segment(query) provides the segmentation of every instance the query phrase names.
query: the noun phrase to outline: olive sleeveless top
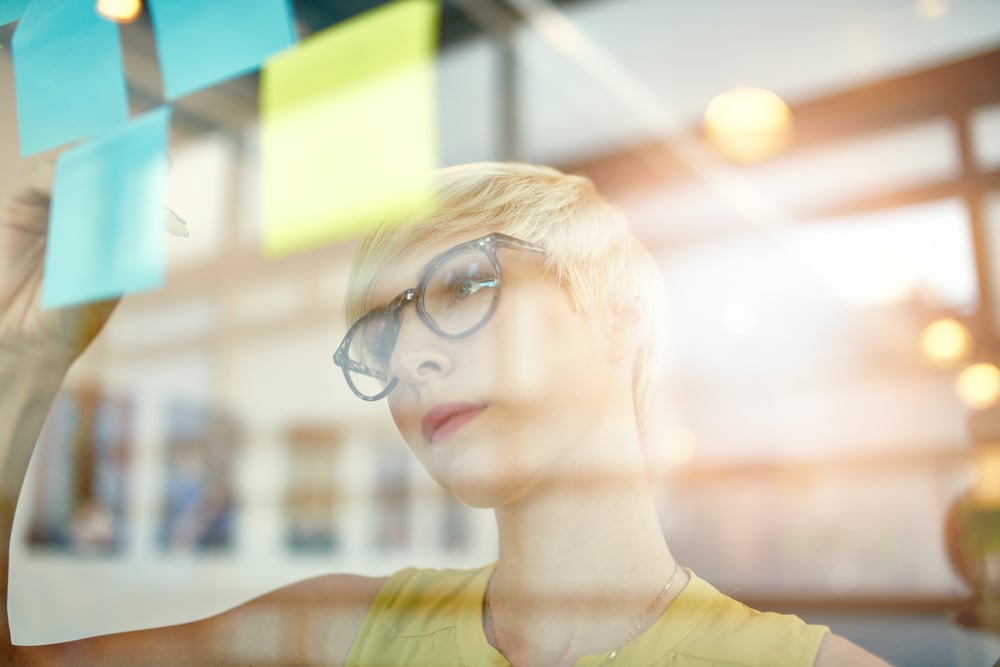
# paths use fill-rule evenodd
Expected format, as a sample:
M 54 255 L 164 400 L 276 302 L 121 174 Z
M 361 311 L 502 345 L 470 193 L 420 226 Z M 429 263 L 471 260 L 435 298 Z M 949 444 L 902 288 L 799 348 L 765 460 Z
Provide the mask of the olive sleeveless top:
M 482 625 L 483 597 L 493 565 L 471 570 L 405 569 L 391 576 L 380 590 L 361 627 L 346 663 L 348 667 L 505 667 L 509 663 L 487 642 Z M 824 626 L 808 625 L 796 616 L 759 612 L 723 594 L 689 571 L 690 581 L 657 621 L 619 650 L 609 665 L 666 667 L 812 667 L 823 636 L 830 630 Z M 579 657 L 576 667 L 597 667 L 607 658 L 608 653 Z

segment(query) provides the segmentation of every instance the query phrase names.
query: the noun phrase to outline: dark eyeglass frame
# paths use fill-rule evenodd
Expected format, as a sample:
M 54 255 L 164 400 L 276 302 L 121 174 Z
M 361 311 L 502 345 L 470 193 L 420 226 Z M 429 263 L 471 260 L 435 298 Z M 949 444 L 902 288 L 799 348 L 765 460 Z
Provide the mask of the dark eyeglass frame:
M 398 383 L 398 376 L 393 376 L 382 391 L 372 396 L 363 393 L 355 385 L 351 378 L 351 371 L 380 378 L 385 374 L 350 359 L 347 355 L 354 336 L 370 319 L 383 318 L 393 327 L 392 349 L 394 351 L 400 328 L 400 312 L 410 301 L 415 302 L 417 313 L 423 323 L 438 336 L 447 339 L 460 339 L 473 334 L 481 328 L 492 318 L 500 299 L 502 280 L 501 268 L 497 255 L 497 248 L 511 248 L 544 255 L 547 251 L 539 246 L 502 233 L 492 233 L 486 236 L 457 245 L 432 258 L 424 268 L 417 286 L 405 290 L 392 299 L 387 306 L 368 312 L 351 326 L 333 356 L 334 363 L 341 368 L 347 383 L 354 394 L 365 401 L 377 401 L 391 393 Z M 438 268 L 451 257 L 469 249 L 480 250 L 490 260 L 495 278 L 490 286 L 498 290 L 487 311 L 474 326 L 457 333 L 448 333 L 440 329 L 426 310 L 423 297 L 427 284 Z

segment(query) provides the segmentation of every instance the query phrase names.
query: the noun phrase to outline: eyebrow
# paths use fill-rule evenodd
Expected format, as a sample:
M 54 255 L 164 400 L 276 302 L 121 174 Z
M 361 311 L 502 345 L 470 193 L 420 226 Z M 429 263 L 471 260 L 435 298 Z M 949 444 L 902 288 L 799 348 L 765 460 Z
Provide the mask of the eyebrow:
M 414 278 L 409 286 L 389 292 L 390 296 L 379 301 L 379 305 L 373 307 L 372 293 L 379 276 L 383 275 L 388 268 L 400 268 L 392 266 L 393 260 L 400 261 L 405 261 L 406 254 L 399 257 L 386 259 L 378 270 L 373 271 L 372 279 L 361 302 L 364 307 L 355 321 L 375 311 L 386 308 L 393 299 L 407 289 L 416 289 L 424 273 L 430 264 L 435 261 L 443 255 L 460 246 L 479 239 L 472 239 L 456 243 L 440 251 L 425 259 L 416 272 Z M 411 253 L 419 253 L 428 249 L 418 245 L 409 249 Z
M 375 291 L 375 286 L 380 276 L 384 275 L 387 269 L 392 268 L 389 262 L 384 263 L 381 269 L 374 271 L 370 282 L 367 286 L 358 305 L 363 306 L 357 310 L 361 313 L 353 319 L 355 321 L 375 311 L 386 308 L 393 299 L 407 289 L 415 289 L 423 272 L 426 268 L 430 260 L 421 265 L 415 279 L 411 285 L 397 289 L 385 291 L 389 298 L 382 298 L 378 300 L 377 305 L 373 306 L 372 304 L 377 302 L 372 298 Z

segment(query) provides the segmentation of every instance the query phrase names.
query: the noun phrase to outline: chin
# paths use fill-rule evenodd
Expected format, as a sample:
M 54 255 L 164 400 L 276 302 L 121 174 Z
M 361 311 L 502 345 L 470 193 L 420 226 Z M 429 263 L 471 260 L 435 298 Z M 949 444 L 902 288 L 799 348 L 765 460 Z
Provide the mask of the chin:
M 475 456 L 471 451 L 449 452 L 447 456 L 433 460 L 423 460 L 425 467 L 437 483 L 463 503 L 471 507 L 482 509 L 494 508 L 504 503 L 516 485 L 510 477 L 510 471 L 505 471 L 505 466 L 490 457 Z
M 532 453 L 536 448 L 527 446 L 527 433 L 516 434 L 506 430 L 500 438 L 474 422 L 443 442 L 428 445 L 421 436 L 418 446 L 411 443 L 411 448 L 430 475 L 447 491 L 468 506 L 483 509 L 500 507 L 518 499 L 537 477 L 539 462 Z M 515 446 L 515 441 L 521 441 L 521 447 Z
M 495 509 L 514 502 L 524 495 L 531 486 L 531 476 L 524 470 L 516 470 L 493 461 L 480 466 L 469 466 L 451 469 L 447 475 L 435 476 L 444 488 L 464 504 L 477 509 Z
M 459 501 L 468 506 L 479 509 L 494 509 L 508 503 L 515 495 L 509 485 L 494 479 L 487 480 L 464 480 L 459 484 L 452 484 L 447 488 Z

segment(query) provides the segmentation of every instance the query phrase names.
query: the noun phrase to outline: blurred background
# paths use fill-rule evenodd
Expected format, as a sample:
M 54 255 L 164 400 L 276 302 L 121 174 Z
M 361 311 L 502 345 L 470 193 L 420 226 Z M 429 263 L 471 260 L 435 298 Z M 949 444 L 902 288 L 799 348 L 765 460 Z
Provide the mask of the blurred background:
M 677 1 L 659 0 L 457 0 L 445 2 L 437 67 L 438 136 L 442 164 L 517 158 L 587 174 L 620 207 L 657 258 L 667 284 L 668 359 L 656 399 L 653 458 L 664 530 L 678 558 L 724 591 L 759 608 L 793 612 L 830 627 L 898 665 L 992 665 L 1000 652 L 1000 311 L 1000 4 L 993 0 Z M 168 281 L 162 290 L 127 297 L 102 337 L 74 369 L 41 437 L 18 512 L 12 559 L 11 610 L 16 641 L 35 643 L 191 620 L 309 575 L 333 571 L 386 574 L 406 565 L 474 566 L 495 558 L 492 515 L 460 506 L 426 477 L 395 432 L 383 405 L 362 404 L 350 394 L 330 357 L 344 332 L 342 296 L 352 245 L 345 242 L 270 261 L 259 250 L 257 76 L 249 75 L 188 96 L 175 105 L 171 145 L 170 206 L 189 225 L 189 238 L 169 237 Z M 148 19 L 121 26 L 132 111 L 154 108 L 164 99 Z M 0 34 L 0 175 L 5 186 L 25 170 L 18 153 L 8 26 Z M 297 0 L 301 37 L 379 4 L 372 1 Z

